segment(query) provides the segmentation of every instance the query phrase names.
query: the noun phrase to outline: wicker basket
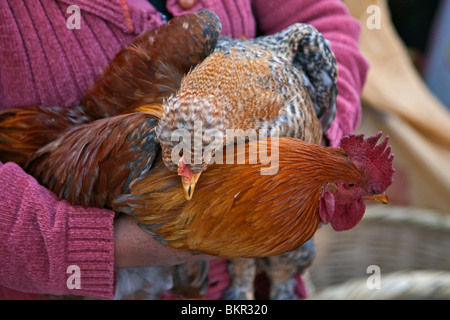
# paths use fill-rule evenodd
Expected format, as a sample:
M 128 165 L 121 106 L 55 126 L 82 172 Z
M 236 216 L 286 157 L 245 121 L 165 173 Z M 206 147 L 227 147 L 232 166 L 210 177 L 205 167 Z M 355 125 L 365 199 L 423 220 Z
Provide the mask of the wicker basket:
M 329 226 L 317 231 L 315 238 L 317 256 L 309 272 L 310 299 L 450 299 L 450 215 L 427 210 L 386 206 L 374 206 L 367 209 L 366 214 L 360 224 L 351 230 L 339 233 L 333 231 Z M 367 279 L 373 274 L 367 268 L 372 265 L 378 266 L 380 271 L 381 289 L 370 289 L 367 285 Z
M 320 291 L 314 293 L 309 296 L 309 299 L 319 300 L 352 299 L 384 299 L 450 299 L 450 272 L 430 270 L 422 271 L 403 271 L 390 273 L 382 276 L 383 286 L 379 289 L 368 289 L 366 278 L 350 280 L 340 285 L 332 286 Z

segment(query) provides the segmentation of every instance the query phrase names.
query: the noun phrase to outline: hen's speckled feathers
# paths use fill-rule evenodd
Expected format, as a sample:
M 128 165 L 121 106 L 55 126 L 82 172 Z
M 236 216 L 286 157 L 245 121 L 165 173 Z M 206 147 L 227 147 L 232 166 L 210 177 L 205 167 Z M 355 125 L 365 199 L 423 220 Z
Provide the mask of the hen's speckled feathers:
M 222 131 L 224 138 L 226 129 L 240 129 L 244 131 L 251 129 L 276 129 L 279 136 L 292 137 L 314 143 L 320 143 L 322 135 L 329 127 L 335 115 L 337 88 L 337 66 L 334 55 L 329 48 L 327 42 L 314 27 L 304 24 L 295 24 L 276 34 L 248 40 L 221 37 L 214 52 L 184 77 L 179 90 L 165 104 L 164 111 L 157 129 L 157 133 L 163 152 L 163 159 L 167 167 L 172 171 L 176 171 L 177 160 L 171 158 L 173 148 L 177 142 L 172 141 L 172 131 L 179 129 L 186 129 L 195 137 L 193 130 L 195 121 L 201 121 L 203 141 L 199 141 L 204 148 L 211 139 L 207 133 L 214 130 Z M 202 163 L 191 166 L 193 172 L 200 172 L 206 170 L 206 165 Z M 192 141 L 191 146 L 199 143 Z M 219 141 L 217 147 L 223 144 Z

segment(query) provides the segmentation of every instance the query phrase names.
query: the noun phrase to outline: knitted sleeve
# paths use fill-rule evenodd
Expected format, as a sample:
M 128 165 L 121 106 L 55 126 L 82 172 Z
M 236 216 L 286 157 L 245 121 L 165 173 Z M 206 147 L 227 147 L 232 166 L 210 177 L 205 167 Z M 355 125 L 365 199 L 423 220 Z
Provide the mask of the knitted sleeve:
M 13 163 L 0 164 L 0 286 L 23 292 L 59 295 L 81 295 L 108 299 L 114 297 L 114 262 L 113 221 L 114 215 L 112 211 L 93 208 L 85 209 L 81 207 L 69 205 L 66 201 L 59 201 L 53 193 L 38 184 L 34 178 L 26 174 L 20 167 Z
M 301 22 L 313 25 L 331 44 L 331 48 L 335 55 L 338 63 L 338 83 L 337 112 L 335 120 L 326 134 L 331 146 L 338 146 L 341 137 L 354 131 L 360 123 L 361 115 L 360 94 L 367 74 L 368 64 L 360 52 L 358 42 L 360 30 L 359 22 L 351 17 L 345 5 L 340 0 L 276 0 L 272 1 L 258 0 L 253 0 L 253 6 L 259 29 L 265 34 L 275 33 L 294 23 Z

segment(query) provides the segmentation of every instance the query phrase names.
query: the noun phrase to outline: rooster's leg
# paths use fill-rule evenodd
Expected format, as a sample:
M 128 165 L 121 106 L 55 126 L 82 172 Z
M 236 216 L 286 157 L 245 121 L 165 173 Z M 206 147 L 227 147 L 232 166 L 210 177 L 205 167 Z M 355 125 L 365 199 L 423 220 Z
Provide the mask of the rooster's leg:
M 269 267 L 267 271 L 267 275 L 269 278 L 271 283 L 270 296 L 270 300 L 297 300 L 295 293 L 294 294 L 295 282 L 294 277 L 296 273 L 296 265 L 290 261 L 286 257 L 282 255 L 277 256 L 269 257 Z
M 270 299 L 273 300 L 295 300 L 300 298 L 295 294 L 296 281 L 294 277 L 298 274 L 303 274 L 312 263 L 315 257 L 315 248 L 313 240 L 311 239 L 298 248 L 294 250 L 275 256 L 267 258 L 265 266 L 266 268 L 266 273 L 271 282 Z
M 229 262 L 229 268 L 231 283 L 225 294 L 224 299 L 229 300 L 254 300 L 254 280 L 256 273 L 256 266 L 255 259 L 243 258 L 233 259 Z

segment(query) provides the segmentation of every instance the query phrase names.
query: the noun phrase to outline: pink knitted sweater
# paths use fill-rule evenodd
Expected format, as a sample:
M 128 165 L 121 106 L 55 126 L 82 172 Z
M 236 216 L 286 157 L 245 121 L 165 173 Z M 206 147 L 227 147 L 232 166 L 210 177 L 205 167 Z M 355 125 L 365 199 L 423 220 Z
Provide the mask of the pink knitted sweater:
M 0 2 L 0 109 L 29 105 L 59 105 L 71 107 L 78 104 L 88 86 L 113 57 L 121 47 L 145 29 L 157 27 L 163 23 L 161 15 L 145 0 L 9 0 Z M 36 298 L 36 294 L 72 294 L 106 298 L 113 298 L 115 285 L 113 224 L 114 212 L 107 210 L 71 206 L 65 201 L 58 200 L 54 194 L 40 185 L 13 163 L 0 164 L 0 298 Z M 258 30 L 264 34 L 274 33 L 296 22 L 312 23 L 330 42 L 339 65 L 337 116 L 327 134 L 330 144 L 335 146 L 343 135 L 353 132 L 359 123 L 361 115 L 359 96 L 364 82 L 368 66 L 358 49 L 359 24 L 350 17 L 344 5 L 338 0 L 198 0 L 190 10 L 183 10 L 175 0 L 167 0 L 167 8 L 175 16 L 207 7 L 215 11 L 221 19 L 224 35 L 253 38 Z M 228 282 L 225 260 L 217 260 L 212 263 L 211 278 L 215 284 L 207 294 L 208 299 L 219 299 Z M 81 10 L 80 29 L 67 29 L 66 22 L 72 12 L 66 13 L 69 5 L 77 5 Z M 69 289 L 67 283 L 71 265 L 79 266 L 81 273 L 81 289 Z

